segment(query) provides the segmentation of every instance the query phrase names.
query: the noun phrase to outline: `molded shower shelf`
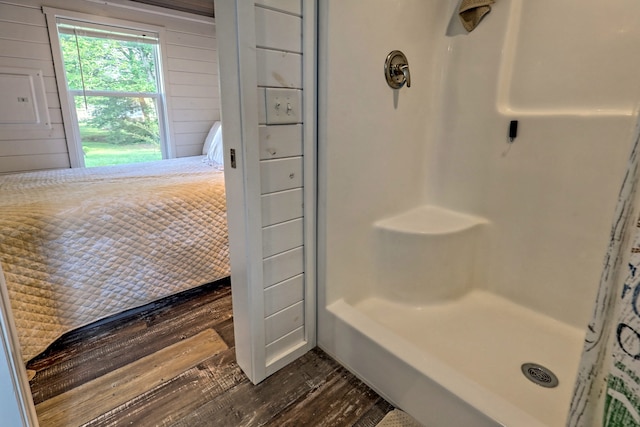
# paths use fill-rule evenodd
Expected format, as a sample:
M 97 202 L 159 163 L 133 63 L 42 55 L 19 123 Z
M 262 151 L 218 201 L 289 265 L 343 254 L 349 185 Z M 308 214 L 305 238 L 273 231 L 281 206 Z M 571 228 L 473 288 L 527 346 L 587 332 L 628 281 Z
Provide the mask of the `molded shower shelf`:
M 379 221 L 374 224 L 377 278 L 379 291 L 387 298 L 400 302 L 415 305 L 433 304 L 457 298 L 463 295 L 473 287 L 474 282 L 481 273 L 480 253 L 477 249 L 483 244 L 483 230 L 485 225 L 489 223 L 486 219 L 453 211 L 437 206 L 425 205 L 390 218 Z
M 438 206 L 425 205 L 390 218 L 379 221 L 374 224 L 375 228 L 402 233 L 429 234 L 437 235 L 462 232 L 468 229 L 488 223 L 486 219 L 446 209 Z

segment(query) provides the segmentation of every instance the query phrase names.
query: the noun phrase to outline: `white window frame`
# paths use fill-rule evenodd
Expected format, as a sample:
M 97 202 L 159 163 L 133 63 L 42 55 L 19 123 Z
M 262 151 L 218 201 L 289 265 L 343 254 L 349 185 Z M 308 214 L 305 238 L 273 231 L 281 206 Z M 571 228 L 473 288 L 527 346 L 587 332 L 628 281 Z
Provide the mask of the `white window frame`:
M 158 34 L 158 44 L 160 53 L 158 57 L 158 94 L 148 94 L 158 98 L 158 113 L 162 155 L 163 159 L 172 158 L 176 156 L 175 142 L 171 139 L 168 127 L 169 120 L 167 108 L 165 84 L 167 71 L 165 64 L 167 64 L 164 27 L 119 19 L 111 18 L 47 7 L 43 7 L 46 18 L 53 57 L 58 91 L 60 99 L 63 121 L 71 167 L 73 168 L 85 166 L 81 140 L 72 92 L 68 87 L 60 43 L 57 23 L 58 19 L 78 21 L 85 23 L 121 28 L 125 31 L 131 31 L 152 32 Z M 85 91 L 85 95 L 108 96 L 126 96 L 127 93 L 114 94 L 113 92 L 93 91 Z M 134 95 L 141 95 L 137 91 Z

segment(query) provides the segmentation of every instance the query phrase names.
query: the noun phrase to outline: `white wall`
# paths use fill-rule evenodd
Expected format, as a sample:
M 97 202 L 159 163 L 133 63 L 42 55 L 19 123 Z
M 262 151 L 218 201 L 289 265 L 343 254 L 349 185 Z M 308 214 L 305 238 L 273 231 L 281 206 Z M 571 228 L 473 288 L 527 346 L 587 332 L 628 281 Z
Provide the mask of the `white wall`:
M 629 0 L 614 0 L 604 12 L 596 1 L 581 2 L 581 8 L 572 8 L 570 2 L 503 0 L 493 5 L 493 10 L 475 31 L 463 34 L 450 25 L 457 1 L 397 2 L 379 0 L 364 7 L 358 1 L 327 1 L 328 23 L 321 40 L 320 134 L 320 218 L 326 217 L 326 245 L 322 255 L 328 303 L 340 297 L 355 299 L 384 291 L 384 282 L 375 287 L 372 223 L 425 203 L 486 217 L 491 223 L 481 252 L 486 259 L 476 285 L 581 328 L 586 324 L 601 270 L 617 194 L 626 163 L 633 123 L 633 109 L 640 95 L 637 76 L 638 60 L 631 47 L 640 43 L 640 30 L 632 24 L 640 18 L 640 4 Z M 399 90 L 397 100 L 383 78 L 382 67 L 386 54 L 395 48 L 404 51 L 409 60 L 413 87 Z M 506 143 L 509 120 L 520 120 L 519 135 L 511 147 Z
M 429 177 L 424 200 L 453 209 L 483 216 L 492 222 L 483 252 L 486 260 L 485 277 L 480 286 L 583 329 L 588 321 L 601 271 L 613 214 L 630 147 L 634 108 L 640 98 L 640 81 L 633 71 L 640 64 L 631 47 L 640 42 L 640 32 L 634 24 L 640 16 L 640 4 L 627 0 L 614 0 L 604 12 L 597 1 L 581 2 L 581 8 L 574 10 L 570 2 L 506 0 L 495 4 L 492 11 L 476 30 L 467 35 L 446 36 L 440 39 L 441 58 L 448 68 L 443 74 L 433 148 L 428 154 Z M 506 140 L 509 120 L 519 120 L 519 135 L 510 148 Z
M 444 2 L 427 2 L 420 0 L 393 2 L 378 0 L 368 2 L 365 8 L 360 0 L 328 1 L 328 28 L 321 27 L 319 160 L 320 164 L 320 188 L 319 217 L 327 223 L 325 257 L 327 265 L 320 268 L 326 276 L 328 303 L 339 297 L 356 298 L 371 291 L 376 279 L 373 272 L 375 255 L 374 251 L 372 225 L 375 221 L 395 214 L 420 204 L 426 183 L 425 159 L 436 99 L 433 88 L 439 73 L 439 64 L 435 57 L 437 30 L 443 26 L 440 9 Z M 412 87 L 395 91 L 387 85 L 383 71 L 384 62 L 389 52 L 396 49 L 405 52 L 410 66 Z
M 123 19 L 165 27 L 167 62 L 165 66 L 167 77 L 165 83 L 169 113 L 170 137 L 177 157 L 200 155 L 205 137 L 214 120 L 220 120 L 217 54 L 215 27 L 212 19 L 207 23 L 182 20 L 168 17 L 172 15 L 190 16 L 179 12 L 170 12 L 166 16 L 122 8 L 103 6 L 98 3 L 80 0 L 56 0 L 44 2 L 40 0 L 25 0 L 18 3 L 0 0 L 0 66 L 42 69 L 49 112 L 54 127 L 50 130 L 20 131 L 0 129 L 0 173 L 7 172 L 70 167 L 51 51 L 44 15 L 41 10 L 42 5 L 80 12 Z M 167 11 L 162 9 L 136 4 L 137 8 L 146 8 L 151 11 Z M 205 17 L 196 18 L 207 21 Z

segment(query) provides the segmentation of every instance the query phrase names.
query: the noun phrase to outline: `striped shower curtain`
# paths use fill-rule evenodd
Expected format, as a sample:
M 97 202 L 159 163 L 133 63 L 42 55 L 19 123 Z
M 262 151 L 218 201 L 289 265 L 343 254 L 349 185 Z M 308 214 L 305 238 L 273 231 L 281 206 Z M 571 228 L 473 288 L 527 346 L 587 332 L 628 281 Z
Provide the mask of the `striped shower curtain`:
M 623 427 L 640 426 L 640 220 L 637 207 L 640 198 L 637 192 L 640 134 L 640 119 L 634 133 L 634 141 L 625 177 L 620 192 L 609 244 L 591 321 L 588 325 L 583 353 L 566 427 Z

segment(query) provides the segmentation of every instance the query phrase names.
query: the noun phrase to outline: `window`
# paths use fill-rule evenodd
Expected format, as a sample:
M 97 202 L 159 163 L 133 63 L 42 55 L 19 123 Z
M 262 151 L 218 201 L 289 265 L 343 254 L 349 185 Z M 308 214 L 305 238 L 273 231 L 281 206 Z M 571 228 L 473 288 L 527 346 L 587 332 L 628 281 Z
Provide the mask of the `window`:
M 74 139 L 70 152 L 75 148 L 78 159 L 77 166 L 88 167 L 159 160 L 166 156 L 165 124 L 158 33 L 154 32 L 59 17 L 55 19 L 60 52 L 60 57 L 63 67 Z

